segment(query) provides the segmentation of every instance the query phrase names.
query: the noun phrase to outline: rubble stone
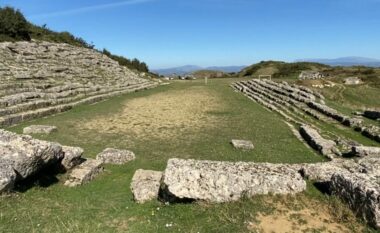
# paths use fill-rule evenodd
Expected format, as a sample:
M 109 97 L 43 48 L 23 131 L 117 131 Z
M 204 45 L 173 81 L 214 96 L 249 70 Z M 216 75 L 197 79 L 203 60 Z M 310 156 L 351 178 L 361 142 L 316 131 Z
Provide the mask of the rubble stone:
M 139 169 L 135 173 L 132 179 L 131 185 L 131 189 L 134 197 L 134 200 L 139 203 L 143 203 L 150 200 L 157 199 L 158 197 L 161 181 L 163 174 L 163 173 L 159 171 L 155 171 Z
M 97 175 L 101 173 L 104 169 L 102 165 L 102 161 L 97 160 L 93 159 L 87 159 L 87 160 L 78 166 L 73 169 L 70 174 L 64 185 L 71 187 L 74 187 L 86 184 L 93 180 Z

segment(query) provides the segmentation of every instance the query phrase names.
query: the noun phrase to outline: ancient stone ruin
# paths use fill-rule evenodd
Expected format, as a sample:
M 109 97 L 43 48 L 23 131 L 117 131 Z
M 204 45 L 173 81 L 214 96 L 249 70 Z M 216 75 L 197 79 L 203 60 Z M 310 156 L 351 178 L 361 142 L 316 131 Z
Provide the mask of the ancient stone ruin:
M 302 71 L 299 76 L 300 81 L 301 80 L 305 80 L 309 79 L 313 80 L 314 79 L 319 79 L 324 78 L 324 76 L 321 72 L 315 71 Z
M 67 44 L 61 44 L 37 41 L 31 42 L 8 42 L 0 43 L 0 87 L 0 126 L 14 125 L 23 121 L 58 113 L 65 111 L 84 103 L 94 103 L 118 95 L 154 87 L 158 84 L 143 78 L 138 73 L 121 66 L 115 61 L 95 50 L 72 46 Z
M 162 184 L 169 198 L 202 200 L 213 202 L 219 202 L 236 201 L 244 196 L 249 197 L 256 195 L 269 194 L 294 194 L 306 190 L 306 182 L 302 179 L 301 175 L 294 170 L 280 164 L 262 164 L 242 162 L 238 162 L 234 163 L 230 162 L 202 161 L 192 160 L 170 159 L 165 170 Z
M 235 83 L 232 86 L 235 90 L 240 91 L 252 100 L 279 114 L 293 127 L 299 127 L 299 132 L 304 140 L 314 149 L 322 154 L 331 160 L 331 162 L 314 164 L 284 165 L 289 169 L 293 169 L 298 172 L 306 179 L 322 183 L 329 191 L 332 195 L 336 195 L 346 202 L 353 210 L 360 217 L 372 226 L 376 228 L 380 228 L 380 178 L 379 173 L 380 169 L 380 148 L 364 146 L 354 141 L 345 138 L 341 136 L 333 135 L 331 139 L 321 134 L 320 130 L 316 126 L 308 124 L 305 120 L 306 116 L 311 117 L 317 121 L 328 123 L 333 123 L 337 122 L 346 127 L 348 127 L 375 141 L 380 142 L 380 127 L 366 123 L 360 118 L 347 116 L 328 106 L 324 102 L 323 96 L 318 93 L 307 88 L 295 85 L 290 85 L 285 82 L 277 83 L 270 80 L 253 80 L 249 81 L 243 81 Z M 376 111 L 367 112 L 367 117 L 376 119 Z M 353 157 L 356 159 L 344 159 L 343 155 Z

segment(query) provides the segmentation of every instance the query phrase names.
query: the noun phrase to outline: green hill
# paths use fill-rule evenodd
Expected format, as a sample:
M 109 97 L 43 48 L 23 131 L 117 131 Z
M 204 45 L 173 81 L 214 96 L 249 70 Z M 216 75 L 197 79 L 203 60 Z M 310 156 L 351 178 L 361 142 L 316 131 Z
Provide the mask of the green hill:
M 275 78 L 287 77 L 291 77 L 298 76 L 302 70 L 307 70 L 324 71 L 332 67 L 323 64 L 306 62 L 289 63 L 278 61 L 262 61 L 262 62 L 252 65 L 246 68 L 239 73 L 239 76 L 243 77 L 248 76 L 271 75 Z
M 379 86 L 380 84 L 380 68 L 367 67 L 363 66 L 353 66 L 349 67 L 337 66 L 331 66 L 318 63 L 306 62 L 301 62 L 289 63 L 278 61 L 264 61 L 252 65 L 246 68 L 237 74 L 241 77 L 254 77 L 256 78 L 260 75 L 272 75 L 272 78 L 277 78 L 296 79 L 302 71 L 318 71 L 324 74 L 325 77 L 333 81 L 338 82 L 343 82 L 344 78 L 351 77 L 358 77 L 368 84 Z

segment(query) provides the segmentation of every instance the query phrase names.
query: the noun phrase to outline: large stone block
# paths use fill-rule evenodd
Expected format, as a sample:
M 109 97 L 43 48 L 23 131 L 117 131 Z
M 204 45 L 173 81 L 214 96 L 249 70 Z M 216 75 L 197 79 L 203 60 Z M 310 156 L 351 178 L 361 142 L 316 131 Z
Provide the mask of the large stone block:
M 255 195 L 268 194 L 294 194 L 306 190 L 306 183 L 298 172 L 287 165 L 279 164 L 236 162 L 237 163 L 229 162 L 205 161 L 174 159 L 170 159 L 165 170 L 163 182 L 163 188 L 167 199 L 186 199 L 203 200 L 213 202 L 225 202 L 238 200 L 244 196 L 251 197 Z
M 336 151 L 336 144 L 334 141 L 325 139 L 319 134 L 317 130 L 308 125 L 302 125 L 300 128 L 300 133 L 308 144 L 313 148 L 318 151 L 322 154 L 331 159 L 333 158 Z
M 139 203 L 143 203 L 150 200 L 157 199 L 159 193 L 161 178 L 162 180 L 163 173 L 158 171 L 155 171 L 139 169 L 135 173 L 132 179 L 131 185 L 131 189 L 134 197 L 134 200 Z
M 60 144 L 38 140 L 33 138 L 29 136 L 23 136 L 19 135 L 9 132 L 0 129 L 0 159 L 7 160 L 12 167 L 17 173 L 19 177 L 17 178 L 23 179 L 27 177 L 36 173 L 45 167 L 53 164 L 57 162 L 63 158 L 62 148 Z

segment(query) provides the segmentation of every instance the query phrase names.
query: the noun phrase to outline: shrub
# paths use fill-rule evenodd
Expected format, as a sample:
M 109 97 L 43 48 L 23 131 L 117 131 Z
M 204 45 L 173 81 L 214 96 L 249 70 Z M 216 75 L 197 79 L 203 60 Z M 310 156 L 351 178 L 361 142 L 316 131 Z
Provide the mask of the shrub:
M 21 12 L 10 7 L 6 7 L 4 8 L 0 8 L 0 41 L 4 41 L 9 40 L 13 41 L 18 40 L 31 40 L 31 38 L 29 32 L 29 24 Z

